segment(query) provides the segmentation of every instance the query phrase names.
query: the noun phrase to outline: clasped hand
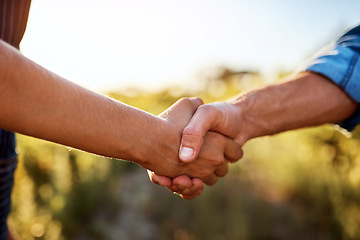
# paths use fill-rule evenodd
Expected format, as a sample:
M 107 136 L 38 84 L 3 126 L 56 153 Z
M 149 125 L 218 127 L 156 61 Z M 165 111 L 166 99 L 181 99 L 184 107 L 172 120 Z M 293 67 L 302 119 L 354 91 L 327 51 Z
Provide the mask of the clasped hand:
M 185 98 L 178 101 L 159 116 L 177 129 L 181 142 L 179 150 L 179 156 L 172 165 L 178 175 L 172 178 L 169 174 L 162 172 L 158 172 L 148 171 L 150 180 L 155 183 L 163 186 L 178 194 L 185 199 L 191 199 L 196 197 L 202 193 L 204 187 L 203 182 L 208 185 L 212 185 L 216 183 L 218 177 L 222 177 L 226 175 L 228 171 L 228 163 L 233 163 L 240 159 L 243 155 L 241 142 L 237 141 L 239 139 L 237 135 L 240 131 L 235 127 L 240 125 L 241 119 L 239 119 L 240 113 L 238 109 L 233 105 L 229 103 L 216 103 L 204 105 L 200 99 L 197 98 L 193 99 Z M 174 169 L 169 170 L 173 175 Z

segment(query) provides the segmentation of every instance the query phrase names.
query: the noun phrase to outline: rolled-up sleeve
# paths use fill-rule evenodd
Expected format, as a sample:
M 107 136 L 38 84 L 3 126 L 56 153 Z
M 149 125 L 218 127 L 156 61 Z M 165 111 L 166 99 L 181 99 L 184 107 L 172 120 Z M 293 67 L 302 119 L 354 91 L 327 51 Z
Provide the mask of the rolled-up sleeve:
M 310 62 L 303 70 L 318 73 L 328 78 L 345 91 L 352 99 L 358 103 L 360 103 L 360 31 L 360 24 L 345 34 Z M 340 126 L 350 131 L 360 122 L 360 108 L 358 108 L 354 115 L 340 124 Z

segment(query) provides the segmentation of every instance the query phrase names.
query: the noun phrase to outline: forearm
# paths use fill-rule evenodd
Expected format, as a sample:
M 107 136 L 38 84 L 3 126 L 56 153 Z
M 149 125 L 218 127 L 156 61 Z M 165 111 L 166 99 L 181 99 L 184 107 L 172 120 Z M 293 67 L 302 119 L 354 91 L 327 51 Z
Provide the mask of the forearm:
M 54 74 L 21 55 L 19 52 L 0 41 L 0 127 L 17 132 L 62 144 L 104 156 L 126 159 L 142 164 L 148 157 L 161 158 L 160 151 L 169 151 L 165 154 L 176 156 L 177 152 L 178 136 L 174 136 L 174 133 L 162 119 L 99 94 L 92 92 L 70 82 Z
M 357 108 L 357 104 L 342 90 L 325 77 L 313 73 L 307 72 L 295 76 L 283 83 L 269 86 L 248 93 L 238 98 L 234 103 L 242 112 L 242 122 L 241 133 L 239 134 L 240 142 L 244 142 L 249 139 L 261 136 L 274 134 L 289 130 L 318 125 L 325 123 L 337 123 L 347 118 L 353 114 Z

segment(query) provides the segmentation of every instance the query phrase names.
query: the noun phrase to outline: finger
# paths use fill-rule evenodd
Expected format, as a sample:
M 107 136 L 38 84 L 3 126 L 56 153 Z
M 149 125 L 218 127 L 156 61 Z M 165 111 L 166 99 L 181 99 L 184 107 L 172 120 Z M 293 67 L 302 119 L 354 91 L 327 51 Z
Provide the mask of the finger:
M 216 176 L 220 177 L 224 177 L 228 172 L 228 166 L 227 162 L 225 162 L 219 166 L 214 173 L 215 173 Z
M 201 196 L 202 190 L 199 190 L 197 191 L 192 194 L 186 195 L 188 194 L 180 194 L 180 195 L 183 199 L 188 200 L 193 199 L 199 196 L 200 194 Z
M 176 181 L 183 181 L 179 178 L 174 182 L 173 180 L 173 184 L 169 189 L 175 193 L 179 195 L 183 195 L 190 196 L 194 195 L 198 196 L 202 192 L 204 188 L 204 184 L 203 183 L 200 179 L 196 178 L 190 180 L 190 184 L 187 180 L 186 183 L 186 187 L 184 188 L 179 189 L 178 187 L 180 183 Z
M 204 187 L 204 185 L 202 181 L 198 178 L 193 178 L 192 181 L 192 185 L 189 189 L 189 192 L 185 194 L 189 194 L 187 195 L 191 194 L 189 193 L 194 194 L 200 191 L 200 193 L 203 191 Z
M 174 178 L 172 182 L 172 186 L 176 186 L 177 190 L 179 191 L 183 190 L 192 186 L 192 181 L 189 177 L 185 175 L 181 175 L 181 176 Z
M 204 190 L 204 186 L 203 182 L 199 179 L 197 178 L 193 178 L 192 181 L 192 185 L 191 187 L 186 189 L 180 193 L 178 194 L 184 199 L 191 199 L 195 198 L 200 195 L 203 191 Z
M 215 174 L 211 174 L 210 176 L 203 180 L 204 183 L 210 186 L 214 185 L 217 181 L 218 178 L 217 177 Z
M 204 186 L 203 182 L 199 179 L 197 178 L 195 178 L 190 180 L 190 184 L 185 188 L 181 191 L 180 191 L 177 193 L 189 195 L 193 194 L 198 191 L 200 190 L 202 191 L 204 187 Z
M 204 185 L 202 181 L 198 178 L 193 178 L 192 181 L 192 187 L 195 188 L 199 188 L 197 189 L 202 190 L 204 189 Z M 194 188 L 193 190 L 195 190 Z
M 236 162 L 243 157 L 243 151 L 240 145 L 233 140 L 229 138 L 226 138 L 225 149 L 224 155 L 225 159 L 232 163 L 234 163 Z
M 198 155 L 202 146 L 204 137 L 207 131 L 216 125 L 218 112 L 215 108 L 207 106 L 208 105 L 204 105 L 199 107 L 195 113 L 186 127 L 184 128 L 182 136 L 179 157 L 183 162 L 190 162 L 194 160 Z
M 148 170 L 147 171 L 148 175 L 150 179 L 153 183 L 158 184 L 167 188 L 169 188 L 172 184 L 172 182 L 170 178 L 168 177 L 157 175 L 153 172 Z

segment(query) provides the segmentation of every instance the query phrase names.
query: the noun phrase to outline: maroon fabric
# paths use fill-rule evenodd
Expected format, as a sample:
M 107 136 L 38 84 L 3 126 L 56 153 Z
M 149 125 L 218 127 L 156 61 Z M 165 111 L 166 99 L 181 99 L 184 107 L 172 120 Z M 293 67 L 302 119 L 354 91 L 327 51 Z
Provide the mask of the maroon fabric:
M 18 48 L 25 31 L 29 12 L 31 0 L 0 0 L 0 38 L 4 41 L 17 48 Z

